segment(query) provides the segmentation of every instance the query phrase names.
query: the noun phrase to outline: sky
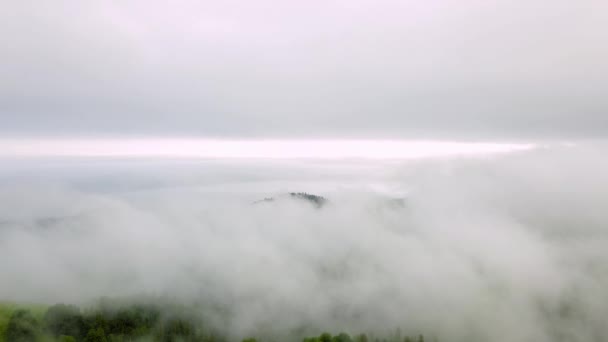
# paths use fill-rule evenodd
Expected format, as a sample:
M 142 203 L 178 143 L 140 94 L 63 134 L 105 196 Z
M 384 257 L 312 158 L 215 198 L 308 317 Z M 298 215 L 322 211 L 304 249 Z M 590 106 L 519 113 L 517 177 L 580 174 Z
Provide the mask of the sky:
M 601 0 L 464 0 L 394 1 L 390 0 L 308 1 L 235 0 L 219 1 L 8 1 L 3 4 L 0 20 L 0 137 L 20 138 L 145 137 L 248 139 L 419 139 L 494 140 L 588 139 L 605 138 L 608 130 L 608 2 Z

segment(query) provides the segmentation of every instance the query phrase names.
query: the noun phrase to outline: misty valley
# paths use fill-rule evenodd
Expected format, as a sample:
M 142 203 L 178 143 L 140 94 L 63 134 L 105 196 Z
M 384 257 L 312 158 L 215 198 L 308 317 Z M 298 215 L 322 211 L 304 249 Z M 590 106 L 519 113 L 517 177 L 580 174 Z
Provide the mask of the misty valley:
M 0 341 L 93 341 L 320 342 L 523 341 L 570 342 L 607 341 L 608 333 L 604 318 L 608 316 L 608 218 L 604 207 L 608 200 L 608 165 L 603 159 L 604 145 L 552 146 L 506 154 L 477 157 L 410 160 L 262 160 L 60 159 L 12 160 L 0 173 Z

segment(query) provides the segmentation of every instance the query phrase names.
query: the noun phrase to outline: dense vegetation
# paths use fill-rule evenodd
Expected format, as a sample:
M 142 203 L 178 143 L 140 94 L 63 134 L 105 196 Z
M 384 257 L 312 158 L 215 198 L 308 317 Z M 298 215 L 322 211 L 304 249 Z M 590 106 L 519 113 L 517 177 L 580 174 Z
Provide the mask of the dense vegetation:
M 195 324 L 194 320 L 184 316 L 162 313 L 159 306 L 138 304 L 121 306 L 109 305 L 101 305 L 97 308 L 84 311 L 75 306 L 58 304 L 50 307 L 42 317 L 38 319 L 34 318 L 29 309 L 18 308 L 12 312 L 0 341 L 12 342 L 43 341 L 84 341 L 89 342 L 96 341 L 132 341 L 141 340 L 164 341 L 193 341 L 218 342 L 222 340 L 219 336 L 209 331 L 204 331 Z
M 308 201 L 314 204 L 318 207 L 322 207 L 326 202 L 327 201 L 324 197 L 316 195 L 303 192 L 290 192 L 289 195 L 293 198 L 303 199 Z
M 207 328 L 200 321 L 181 310 L 168 309 L 157 305 L 134 304 L 122 305 L 102 302 L 93 309 L 83 310 L 76 306 L 60 304 L 54 305 L 43 311 L 40 306 L 32 307 L 0 304 L 0 342 L 95 342 L 150 341 L 175 342 L 179 341 L 190 342 L 227 342 L 228 338 L 223 334 L 211 328 Z M 352 337 L 345 333 L 334 335 L 324 333 L 315 337 L 304 337 L 302 342 L 424 342 L 423 336 L 409 337 L 394 336 L 388 339 L 370 339 L 364 334 Z M 255 337 L 242 339 L 242 342 L 259 342 Z M 267 342 L 278 342 L 273 339 Z

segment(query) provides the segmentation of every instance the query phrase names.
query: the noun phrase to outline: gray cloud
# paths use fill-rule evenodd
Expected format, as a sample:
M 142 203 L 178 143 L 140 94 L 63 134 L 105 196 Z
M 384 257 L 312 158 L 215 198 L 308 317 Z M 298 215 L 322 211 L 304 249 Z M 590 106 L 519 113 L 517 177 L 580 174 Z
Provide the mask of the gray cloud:
M 604 137 L 607 131 L 608 59 L 606 3 L 600 0 L 566 1 L 421 1 L 323 1 L 287 2 L 265 0 L 208 2 L 184 1 L 170 4 L 156 1 L 106 2 L 95 1 L 42 3 L 30 1 L 11 1 L 5 5 L 0 18 L 0 131 L 4 135 L 200 135 L 209 136 L 467 138 L 555 138 Z
M 239 337 L 266 327 L 287 331 L 306 323 L 321 329 L 385 331 L 399 326 L 404 330 L 436 333 L 440 341 L 599 341 L 608 339 L 608 331 L 600 318 L 608 315 L 607 236 L 608 168 L 605 145 L 590 144 L 573 147 L 553 147 L 493 157 L 399 163 L 363 162 L 324 162 L 314 165 L 297 161 L 262 162 L 226 161 L 203 162 L 179 161 L 159 168 L 145 161 L 25 161 L 1 172 L 0 203 L 0 299 L 82 302 L 101 295 L 166 294 L 185 301 L 209 301 L 229 306 L 232 317 L 227 324 Z M 288 190 L 316 191 L 332 200 L 322 211 L 302 203 L 288 201 L 251 206 L 253 198 Z M 405 208 L 389 208 L 381 205 L 383 197 L 406 195 Z M 23 170 L 35 170 L 37 184 Z

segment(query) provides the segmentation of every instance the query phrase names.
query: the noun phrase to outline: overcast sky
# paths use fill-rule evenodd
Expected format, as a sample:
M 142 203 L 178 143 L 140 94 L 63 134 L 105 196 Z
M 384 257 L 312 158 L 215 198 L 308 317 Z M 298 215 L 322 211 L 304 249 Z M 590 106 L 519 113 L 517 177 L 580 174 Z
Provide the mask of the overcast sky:
M 74 136 L 170 136 L 246 138 L 332 138 L 565 139 L 606 137 L 608 133 L 608 2 L 604 0 L 393 0 L 288 1 L 268 0 L 175 1 L 50 1 L 7 0 L 0 11 L 0 135 L 5 137 Z

